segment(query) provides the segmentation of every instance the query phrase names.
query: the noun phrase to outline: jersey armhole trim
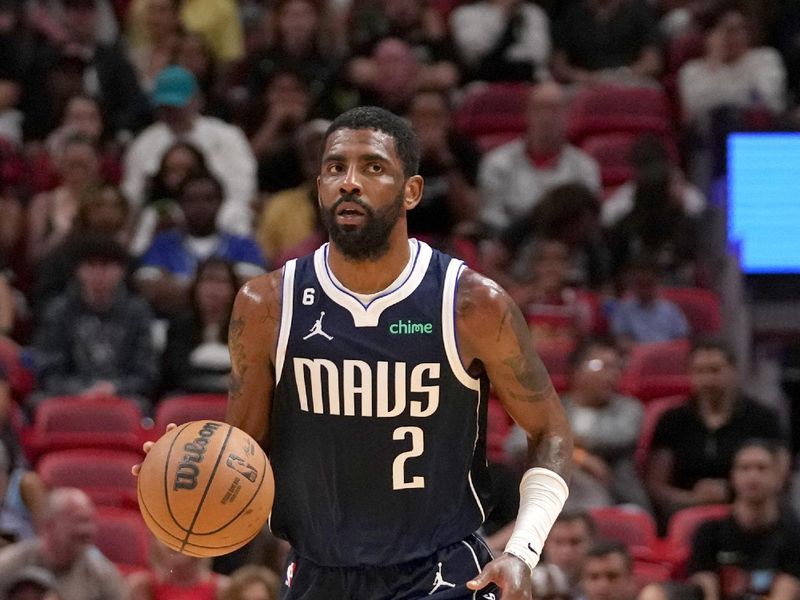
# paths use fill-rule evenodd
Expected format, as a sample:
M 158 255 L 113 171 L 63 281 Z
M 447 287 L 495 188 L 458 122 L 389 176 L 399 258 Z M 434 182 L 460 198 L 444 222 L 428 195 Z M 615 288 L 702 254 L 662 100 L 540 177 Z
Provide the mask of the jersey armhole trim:
M 283 367 L 290 333 L 293 309 L 293 299 L 296 259 L 287 262 L 284 266 L 282 272 L 281 315 L 276 351 L 276 361 L 275 386 L 280 382 Z
M 480 391 L 481 384 L 480 380 L 469 375 L 463 365 L 458 348 L 457 341 L 456 316 L 456 299 L 459 276 L 465 268 L 463 261 L 452 259 L 447 268 L 444 285 L 442 307 L 442 326 L 443 342 L 448 362 L 453 373 L 462 385 L 472 390 Z

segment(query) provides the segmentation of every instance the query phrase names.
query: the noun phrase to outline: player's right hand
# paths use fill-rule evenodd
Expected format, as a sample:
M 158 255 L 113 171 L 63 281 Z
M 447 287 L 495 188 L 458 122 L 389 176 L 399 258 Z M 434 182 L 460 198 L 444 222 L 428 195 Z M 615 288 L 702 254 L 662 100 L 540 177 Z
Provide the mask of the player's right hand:
M 478 576 L 466 583 L 469 590 L 479 590 L 492 583 L 496 584 L 502 591 L 502 600 L 531 600 L 532 596 L 531 586 L 532 586 L 530 569 L 522 560 L 509 554 L 504 553 L 487 564 Z
M 156 442 L 148 441 L 143 444 L 143 453 L 147 454 Z M 141 463 L 136 463 L 138 464 L 133 465 L 131 471 L 134 476 L 138 476 L 141 469 Z M 177 424 L 173 423 L 169 423 L 166 428 L 165 433 L 170 431 L 176 428 Z

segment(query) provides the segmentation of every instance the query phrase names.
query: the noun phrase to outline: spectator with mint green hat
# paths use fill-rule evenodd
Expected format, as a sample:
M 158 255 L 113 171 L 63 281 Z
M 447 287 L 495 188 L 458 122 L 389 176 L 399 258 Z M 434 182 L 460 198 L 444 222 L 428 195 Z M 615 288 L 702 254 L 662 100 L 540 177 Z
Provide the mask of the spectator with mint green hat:
M 151 98 L 156 110 L 157 120 L 134 138 L 124 158 L 125 176 L 122 186 L 126 196 L 137 210 L 144 204 L 147 180 L 158 170 L 163 154 L 177 141 L 189 142 L 198 148 L 204 155 L 210 171 L 222 181 L 225 196 L 218 222 L 221 229 L 237 234 L 248 235 L 252 228 L 252 213 L 250 204 L 256 193 L 256 162 L 247 139 L 242 130 L 219 119 L 201 114 L 203 102 L 196 79 L 190 71 L 178 66 L 168 66 L 157 75 Z M 140 251 L 145 248 L 134 248 Z

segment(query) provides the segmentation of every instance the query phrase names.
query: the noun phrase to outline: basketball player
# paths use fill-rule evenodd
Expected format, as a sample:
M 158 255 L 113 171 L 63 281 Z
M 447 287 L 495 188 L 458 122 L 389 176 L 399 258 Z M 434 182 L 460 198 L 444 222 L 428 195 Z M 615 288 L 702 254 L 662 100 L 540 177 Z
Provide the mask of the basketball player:
M 237 295 L 229 332 L 232 368 L 227 421 L 264 443 L 274 471 L 277 492 L 270 520 L 271 531 L 293 545 L 280 597 L 287 600 L 398 600 L 431 596 L 440 600 L 476 598 L 530 599 L 530 573 L 539 558 L 545 538 L 568 495 L 566 480 L 572 446 L 568 424 L 548 375 L 533 347 L 529 331 L 514 302 L 494 283 L 407 235 L 406 213 L 420 202 L 424 182 L 418 174 L 419 148 L 412 130 L 402 119 L 380 108 L 360 107 L 342 114 L 327 129 L 317 186 L 321 216 L 331 240 L 312 255 L 287 263 L 283 269 L 249 281 Z M 528 433 L 530 468 L 522 478 L 519 516 L 505 552 L 495 560 L 475 533 L 485 517 L 490 490 L 485 451 L 486 402 L 490 382 L 509 413 Z

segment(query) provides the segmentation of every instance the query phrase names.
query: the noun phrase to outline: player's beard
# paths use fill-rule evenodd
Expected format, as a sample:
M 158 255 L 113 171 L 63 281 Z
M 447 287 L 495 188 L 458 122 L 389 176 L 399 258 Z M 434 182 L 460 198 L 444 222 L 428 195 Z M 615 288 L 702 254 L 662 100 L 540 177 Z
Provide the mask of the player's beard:
M 399 219 L 403 205 L 404 195 L 402 189 L 394 202 L 382 209 L 375 210 L 353 194 L 348 194 L 339 198 L 330 209 L 321 208 L 321 219 L 329 235 L 331 242 L 349 259 L 355 261 L 366 261 L 378 259 L 386 254 L 390 247 L 390 233 Z M 360 226 L 344 225 L 339 225 L 336 220 L 336 211 L 343 202 L 351 202 L 359 206 L 365 213 L 364 221 Z

